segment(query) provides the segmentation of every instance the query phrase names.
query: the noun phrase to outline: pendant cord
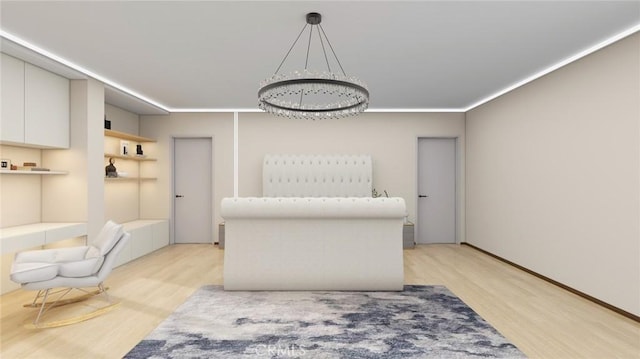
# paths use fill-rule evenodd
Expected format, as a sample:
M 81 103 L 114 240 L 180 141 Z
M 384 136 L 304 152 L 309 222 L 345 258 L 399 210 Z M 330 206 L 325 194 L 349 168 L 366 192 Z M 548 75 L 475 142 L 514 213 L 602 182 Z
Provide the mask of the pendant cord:
M 309 35 L 307 50 L 306 54 L 305 65 L 304 70 L 306 71 L 308 67 L 308 62 L 309 58 L 310 48 L 312 36 L 314 26 L 312 25 L 311 24 Z M 300 93 L 299 108 L 302 109 L 302 104 L 304 93 L 304 88 L 300 88 Z
M 326 52 L 323 39 L 321 34 L 319 30 L 318 33 L 319 38 L 322 48 L 326 63 L 328 70 L 329 73 L 333 73 L 331 71 L 331 69 Z
M 294 47 L 302 34 L 306 28 L 308 24 L 305 24 L 303 28 L 293 43 L 285 56 L 278 67 L 274 74 L 274 75 L 278 73 L 280 69 L 288 57 Z
M 312 36 L 312 34 L 314 26 L 312 25 L 310 28 L 308 44 L 307 48 L 305 64 L 305 68 L 303 69 L 307 70 L 308 66 L 308 62 L 309 58 L 310 48 Z
M 318 24 L 319 27 L 328 43 L 331 50 L 344 76 L 346 77 L 346 74 L 335 52 L 321 24 Z

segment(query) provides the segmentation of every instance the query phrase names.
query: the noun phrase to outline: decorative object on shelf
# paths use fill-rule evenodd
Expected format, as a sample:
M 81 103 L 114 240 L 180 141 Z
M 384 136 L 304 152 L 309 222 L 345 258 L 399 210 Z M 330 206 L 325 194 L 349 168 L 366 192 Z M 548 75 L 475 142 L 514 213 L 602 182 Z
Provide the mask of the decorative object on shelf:
M 108 164 L 105 168 L 105 176 L 113 178 L 114 177 L 118 177 L 118 173 L 116 168 L 114 165 L 115 160 L 113 158 L 109 158 L 109 166 Z
M 23 166 L 17 166 L 16 168 L 17 170 L 26 171 L 31 171 L 42 170 L 44 169 L 39 168 L 35 167 L 38 165 L 34 162 L 25 162 L 24 161 Z M 48 170 L 49 169 L 45 169 L 43 170 Z
M 109 119 L 108 121 L 105 113 L 104 118 L 104 128 L 107 129 L 111 129 L 111 122 Z
M 358 114 L 368 109 L 369 97 L 369 92 L 365 84 L 355 76 L 347 76 L 321 24 L 321 14 L 313 12 L 306 15 L 306 23 L 298 36 L 273 75 L 262 82 L 258 92 L 259 108 L 275 115 L 301 119 L 318 119 L 339 118 Z M 308 25 L 310 26 L 304 70 L 285 74 L 278 73 L 284 63 Z M 327 71 L 309 70 L 309 57 L 314 29 L 316 30 L 326 65 Z M 340 73 L 332 72 L 330 62 L 326 52 L 325 41 L 330 49 L 334 59 L 340 69 Z
M 389 196 L 386 190 L 383 190 L 383 194 L 381 193 L 378 193 L 376 189 L 374 187 L 372 190 L 372 197 L 375 198 L 382 197 L 382 195 L 384 194 L 385 197 L 389 198 Z
M 121 155 L 127 156 L 128 155 L 129 147 L 129 141 L 121 140 L 120 143 Z
M 136 147 L 136 154 L 140 156 L 144 155 L 143 154 L 142 144 L 141 146 L 141 144 L 137 144 Z
M 12 167 L 10 159 L 0 159 L 0 169 L 8 170 L 12 168 Z

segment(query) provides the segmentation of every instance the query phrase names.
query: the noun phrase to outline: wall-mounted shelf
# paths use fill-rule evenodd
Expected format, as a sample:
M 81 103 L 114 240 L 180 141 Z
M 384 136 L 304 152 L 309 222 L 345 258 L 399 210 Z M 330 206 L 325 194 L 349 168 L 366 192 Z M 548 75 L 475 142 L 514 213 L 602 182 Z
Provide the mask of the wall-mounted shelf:
M 126 182 L 142 180 L 157 180 L 157 178 L 151 177 L 105 177 L 105 181 L 112 182 Z
M 158 142 L 154 139 L 148 138 L 130 134 L 122 132 L 111 130 L 105 129 L 104 131 L 104 135 L 106 136 L 118 138 L 126 140 L 129 140 L 137 142 Z
M 125 155 L 113 154 L 105 153 L 104 156 L 106 158 L 113 158 L 129 160 L 142 161 L 157 161 L 157 159 L 153 158 L 136 156 L 132 155 Z
M 104 134 L 105 136 L 127 140 L 139 143 L 145 143 L 143 142 L 152 143 L 157 142 L 155 139 L 139 136 L 117 131 L 105 129 Z M 105 152 L 104 155 L 105 158 L 111 158 L 135 161 L 156 161 L 158 159 L 144 156 L 130 155 L 124 155 Z M 139 177 L 135 176 L 131 177 L 127 176 L 128 177 L 105 177 L 105 182 L 129 182 L 150 181 L 158 179 L 153 177 Z
M 65 171 L 35 171 L 15 170 L 0 170 L 0 174 L 24 175 L 65 175 L 69 173 Z

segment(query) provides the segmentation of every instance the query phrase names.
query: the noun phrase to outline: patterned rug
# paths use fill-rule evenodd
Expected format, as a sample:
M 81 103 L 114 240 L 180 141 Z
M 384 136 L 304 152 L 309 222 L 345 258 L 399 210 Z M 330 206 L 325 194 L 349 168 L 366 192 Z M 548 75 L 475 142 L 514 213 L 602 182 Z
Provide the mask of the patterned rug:
M 421 286 L 410 285 L 400 292 L 225 292 L 221 286 L 207 286 L 199 289 L 146 338 L 130 351 L 125 358 L 361 358 L 519 358 L 526 357 L 468 306 L 443 286 Z

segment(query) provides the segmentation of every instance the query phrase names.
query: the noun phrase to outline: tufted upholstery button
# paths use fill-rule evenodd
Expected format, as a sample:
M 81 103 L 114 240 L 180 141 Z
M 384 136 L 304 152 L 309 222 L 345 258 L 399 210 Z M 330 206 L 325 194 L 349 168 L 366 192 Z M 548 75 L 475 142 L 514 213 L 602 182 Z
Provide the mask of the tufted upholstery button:
M 263 195 L 269 197 L 292 197 L 319 196 L 334 197 L 338 196 L 353 197 L 366 197 L 371 195 L 371 163 L 371 157 L 367 155 L 330 155 L 326 156 L 314 155 L 266 155 L 263 164 Z

